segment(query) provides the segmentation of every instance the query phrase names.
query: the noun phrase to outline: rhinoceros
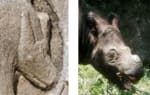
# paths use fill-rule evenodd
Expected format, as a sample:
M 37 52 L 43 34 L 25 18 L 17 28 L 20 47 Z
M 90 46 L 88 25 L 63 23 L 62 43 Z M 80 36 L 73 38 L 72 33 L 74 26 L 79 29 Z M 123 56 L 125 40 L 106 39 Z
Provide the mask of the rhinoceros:
M 135 54 L 133 54 L 129 46 L 125 43 L 123 38 L 122 38 L 118 23 L 119 20 L 117 15 L 113 13 L 110 15 L 110 19 L 109 20 L 103 17 L 99 14 L 94 11 L 92 11 L 88 8 L 83 0 L 80 0 L 79 3 L 79 62 L 82 63 L 90 63 L 95 69 L 99 71 L 106 77 L 111 81 L 115 83 L 121 88 L 130 89 L 131 87 L 130 83 L 135 83 L 142 77 L 143 73 L 143 64 L 139 55 Z

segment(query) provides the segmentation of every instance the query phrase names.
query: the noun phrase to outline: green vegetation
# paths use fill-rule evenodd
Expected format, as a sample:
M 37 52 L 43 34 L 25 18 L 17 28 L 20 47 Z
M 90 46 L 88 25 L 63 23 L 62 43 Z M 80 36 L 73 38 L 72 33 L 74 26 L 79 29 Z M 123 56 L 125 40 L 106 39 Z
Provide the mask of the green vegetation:
M 79 95 L 150 95 L 150 69 L 145 69 L 145 75 L 143 77 L 137 84 L 133 85 L 131 90 L 129 91 L 124 90 L 120 90 L 115 84 L 113 84 L 110 82 L 98 72 L 90 65 L 79 65 L 79 75 L 78 79 L 79 85 Z

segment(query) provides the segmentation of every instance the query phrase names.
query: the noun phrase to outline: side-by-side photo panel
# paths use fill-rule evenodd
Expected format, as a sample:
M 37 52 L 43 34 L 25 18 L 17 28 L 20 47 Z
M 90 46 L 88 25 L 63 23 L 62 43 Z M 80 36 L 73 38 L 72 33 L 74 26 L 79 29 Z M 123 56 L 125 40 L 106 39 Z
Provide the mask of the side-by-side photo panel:
M 149 43 L 150 39 L 149 33 L 150 27 L 149 19 L 150 21 L 150 2 L 141 0 L 136 1 L 126 0 L 127 1 L 119 0 L 114 1 L 110 0 L 79 0 L 79 35 L 78 39 L 79 45 L 79 54 L 78 77 L 78 91 L 79 95 L 150 95 L 150 80 L 150 64 L 149 66 L 150 59 L 149 55 L 150 53 L 149 49 L 150 45 Z

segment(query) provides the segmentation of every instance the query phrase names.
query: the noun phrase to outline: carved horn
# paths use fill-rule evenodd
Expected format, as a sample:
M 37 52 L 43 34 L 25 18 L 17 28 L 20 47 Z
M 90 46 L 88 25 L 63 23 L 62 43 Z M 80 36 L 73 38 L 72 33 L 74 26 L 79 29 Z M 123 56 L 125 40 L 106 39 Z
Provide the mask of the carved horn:
M 28 20 L 30 20 L 29 17 L 29 13 L 25 12 L 27 13 L 23 12 L 22 11 L 21 18 L 21 27 L 20 40 L 20 44 L 22 44 L 26 46 L 27 44 L 27 46 L 30 45 L 34 44 L 35 42 L 35 40 L 33 32 L 30 21 Z

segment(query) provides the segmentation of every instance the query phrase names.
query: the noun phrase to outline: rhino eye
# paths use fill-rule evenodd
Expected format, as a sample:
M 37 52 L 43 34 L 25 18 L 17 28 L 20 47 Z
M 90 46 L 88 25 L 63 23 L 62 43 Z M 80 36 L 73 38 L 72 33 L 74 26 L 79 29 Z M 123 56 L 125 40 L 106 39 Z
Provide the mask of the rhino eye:
M 101 35 L 104 37 L 106 37 L 108 33 L 106 32 L 105 32 Z

